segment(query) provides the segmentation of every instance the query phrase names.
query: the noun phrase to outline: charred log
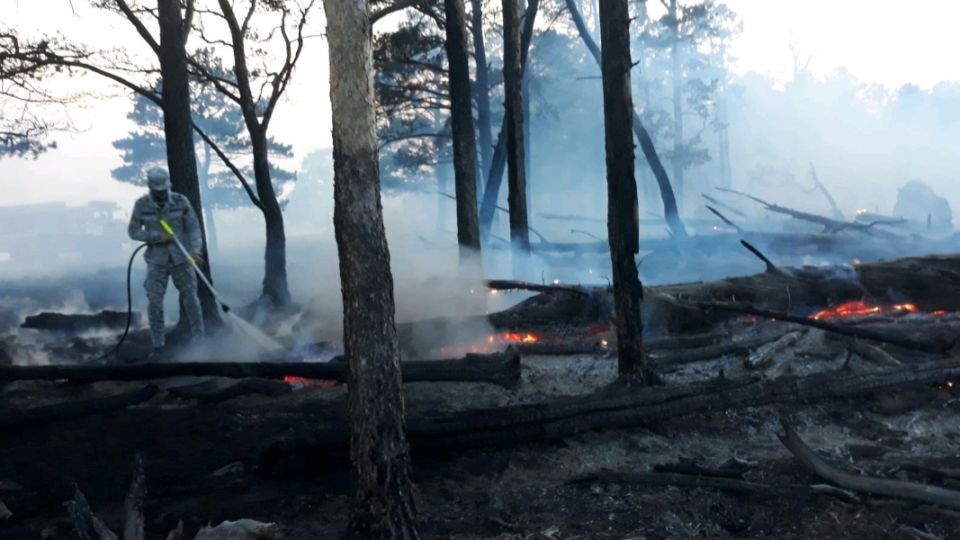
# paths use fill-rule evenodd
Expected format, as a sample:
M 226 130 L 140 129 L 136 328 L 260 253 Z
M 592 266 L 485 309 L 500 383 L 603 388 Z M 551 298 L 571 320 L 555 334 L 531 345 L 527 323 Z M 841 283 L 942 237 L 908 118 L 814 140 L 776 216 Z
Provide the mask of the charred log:
M 908 369 L 885 370 L 867 374 L 832 372 L 803 377 L 785 377 L 773 382 L 754 380 L 723 383 L 704 382 L 681 386 L 608 391 L 528 405 L 473 410 L 447 414 L 413 416 L 407 419 L 407 435 L 415 456 L 435 456 L 482 448 L 514 447 L 537 442 L 555 441 L 591 430 L 628 428 L 701 412 L 714 412 L 774 404 L 786 405 L 865 395 L 895 387 L 913 384 L 937 384 L 960 375 L 960 358 L 954 357 L 947 360 L 913 365 Z M 280 469 L 322 466 L 346 457 L 348 434 L 346 424 L 334 424 L 308 435 L 302 435 L 276 442 L 267 449 L 263 457 L 267 466 Z
M 348 381 L 349 365 L 340 357 L 330 362 L 321 363 L 301 362 L 210 362 L 162 363 L 135 365 L 49 365 L 27 366 L 0 366 L 0 381 L 29 380 L 69 380 L 73 382 L 88 382 L 108 380 L 143 380 L 185 376 L 207 376 L 237 378 L 254 377 L 272 379 L 281 379 L 288 376 L 325 380 Z M 502 353 L 487 355 L 468 355 L 461 359 L 444 361 L 414 361 L 400 363 L 404 382 L 450 382 L 454 381 L 487 382 L 505 386 L 513 386 L 520 378 L 519 353 L 512 349 Z
M 57 421 L 68 420 L 120 409 L 146 402 L 157 393 L 159 387 L 151 384 L 136 390 L 108 396 L 78 400 L 70 400 L 60 403 L 35 407 L 18 411 L 8 411 L 0 415 L 0 431 L 28 427 L 33 428 Z
M 802 464 L 817 475 L 838 486 L 849 490 L 943 506 L 960 510 L 960 491 L 951 490 L 934 486 L 907 481 L 878 478 L 848 473 L 843 471 L 828 463 L 817 455 L 786 422 L 781 422 L 785 434 L 778 434 L 781 441 Z

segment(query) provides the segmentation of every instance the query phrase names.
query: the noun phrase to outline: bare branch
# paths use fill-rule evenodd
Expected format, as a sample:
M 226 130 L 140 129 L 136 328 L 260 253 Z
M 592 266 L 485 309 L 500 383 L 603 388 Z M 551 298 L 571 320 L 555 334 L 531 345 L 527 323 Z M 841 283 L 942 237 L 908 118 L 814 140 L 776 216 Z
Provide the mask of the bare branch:
M 160 53 L 160 49 L 159 44 L 142 22 L 131 9 L 125 0 L 114 0 L 118 7 L 144 40 L 158 56 Z

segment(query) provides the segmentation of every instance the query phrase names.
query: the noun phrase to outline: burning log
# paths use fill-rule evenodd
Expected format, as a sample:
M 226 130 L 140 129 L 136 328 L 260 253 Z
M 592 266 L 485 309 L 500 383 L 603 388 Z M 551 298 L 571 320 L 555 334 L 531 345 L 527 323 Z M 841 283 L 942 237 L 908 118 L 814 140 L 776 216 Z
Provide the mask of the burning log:
M 124 408 L 146 402 L 157 393 L 159 387 L 151 384 L 136 390 L 108 396 L 79 400 L 71 400 L 55 404 L 39 406 L 19 411 L 8 411 L 0 415 L 0 432 L 28 426 L 32 428 L 52 422 L 78 418 Z M 7 366 L 3 369 L 12 369 Z
M 773 319 L 779 321 L 789 322 L 812 327 L 846 336 L 867 339 L 912 350 L 933 353 L 944 353 L 956 346 L 957 338 L 952 336 L 946 341 L 927 339 L 918 340 L 896 336 L 889 333 L 868 328 L 863 328 L 827 322 L 822 320 L 815 315 L 811 317 L 801 317 L 773 311 L 755 308 L 751 306 L 718 302 L 700 302 L 693 305 L 701 309 L 728 311 Z
M 914 482 L 871 477 L 847 473 L 826 462 L 815 453 L 786 422 L 782 420 L 783 434 L 777 434 L 781 441 L 802 464 L 817 475 L 838 486 L 849 490 L 942 506 L 960 510 L 960 491 L 956 491 Z
M 585 296 L 589 294 L 579 287 L 568 286 L 553 284 L 555 285 L 538 284 L 524 281 L 506 280 L 488 280 L 484 282 L 487 287 L 492 290 L 526 290 L 544 293 L 557 292 L 567 292 Z
M 0 366 L 0 381 L 29 380 L 69 380 L 75 382 L 87 382 L 109 380 L 142 380 L 186 376 L 207 376 L 237 378 L 256 377 L 270 379 L 281 379 L 292 376 L 314 379 L 347 381 L 348 365 L 336 358 L 330 362 L 321 363 L 301 362 L 209 362 L 163 363 L 132 365 L 52 365 L 30 366 Z M 401 363 L 404 382 L 487 382 L 507 387 L 516 384 L 520 376 L 520 354 L 515 350 L 509 348 L 506 352 L 487 355 L 469 354 L 459 360 L 413 361 Z
M 584 432 L 601 429 L 628 428 L 695 413 L 712 412 L 774 404 L 784 405 L 863 395 L 899 386 L 919 383 L 936 384 L 960 376 L 960 356 L 946 360 L 916 364 L 907 369 L 886 370 L 865 374 L 851 374 L 845 371 L 822 373 L 804 377 L 785 377 L 774 382 L 759 380 L 724 382 L 702 382 L 679 386 L 607 391 L 533 404 L 487 409 L 478 409 L 446 414 L 410 415 L 407 420 L 407 436 L 415 456 L 430 456 L 480 448 L 513 447 L 534 442 L 555 441 Z M 311 434 L 299 435 L 273 443 L 263 454 L 264 465 L 271 468 L 323 466 L 347 458 L 349 431 L 344 420 Z

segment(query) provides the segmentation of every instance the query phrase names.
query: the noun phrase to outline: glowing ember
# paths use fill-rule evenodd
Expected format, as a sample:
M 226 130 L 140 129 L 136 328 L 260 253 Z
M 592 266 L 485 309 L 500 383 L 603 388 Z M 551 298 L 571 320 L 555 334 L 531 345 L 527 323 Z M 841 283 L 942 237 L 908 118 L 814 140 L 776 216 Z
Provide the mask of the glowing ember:
M 505 333 L 491 335 L 488 339 L 489 343 L 505 342 L 514 343 L 535 343 L 539 341 L 538 337 L 532 333 L 507 332 Z
M 899 312 L 914 313 L 918 311 L 917 307 L 913 304 L 907 303 L 884 306 L 868 304 L 862 301 L 854 301 L 827 308 L 818 312 L 810 317 L 815 320 L 829 320 L 847 317 L 869 316 L 877 314 Z
M 338 385 L 337 381 L 331 380 L 313 379 L 296 376 L 286 375 L 283 379 L 284 382 L 296 388 L 333 388 Z

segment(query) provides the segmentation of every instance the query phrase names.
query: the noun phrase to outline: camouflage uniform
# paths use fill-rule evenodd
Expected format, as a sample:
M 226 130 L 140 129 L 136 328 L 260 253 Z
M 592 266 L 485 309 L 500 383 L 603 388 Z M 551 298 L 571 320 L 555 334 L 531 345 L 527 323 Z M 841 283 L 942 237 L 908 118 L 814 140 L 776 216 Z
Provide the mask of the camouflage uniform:
M 179 193 L 169 192 L 168 198 L 162 205 L 157 203 L 149 193 L 136 201 L 128 230 L 131 239 L 152 244 L 146 250 L 144 258 L 147 264 L 147 273 L 144 285 L 148 299 L 148 317 L 154 349 L 164 346 L 164 324 L 163 301 L 170 276 L 180 295 L 180 304 L 187 317 L 193 338 L 198 339 L 204 335 L 203 317 L 197 294 L 197 278 L 192 267 L 175 243 L 158 244 L 164 232 L 160 225 L 161 218 L 167 221 L 186 250 L 194 254 L 200 254 L 202 247 L 201 231 L 197 217 L 188 199 Z

